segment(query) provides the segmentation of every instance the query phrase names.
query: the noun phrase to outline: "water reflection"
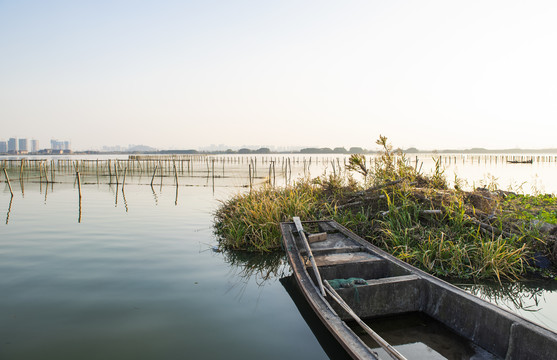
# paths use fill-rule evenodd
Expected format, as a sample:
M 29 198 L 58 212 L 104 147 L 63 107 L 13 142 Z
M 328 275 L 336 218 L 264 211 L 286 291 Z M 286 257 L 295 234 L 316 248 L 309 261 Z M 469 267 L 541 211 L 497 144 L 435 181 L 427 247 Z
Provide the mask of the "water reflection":
M 6 224 L 10 223 L 9 222 L 9 220 L 11 209 L 12 204 L 13 200 L 13 196 L 11 196 L 10 199 L 7 213 L 6 218 Z
M 146 166 L 138 170 L 130 166 L 124 167 L 113 161 L 108 168 L 105 161 L 92 166 L 79 168 L 84 187 L 83 192 L 87 194 L 86 203 L 88 214 L 82 214 L 82 200 L 78 204 L 78 223 L 87 215 L 86 222 L 79 227 L 84 231 L 100 218 L 103 224 L 112 208 L 111 203 L 118 207 L 119 185 L 122 184 L 122 197 L 127 214 L 129 210 L 128 197 L 137 211 L 128 214 L 131 219 L 144 213 L 159 214 L 165 211 L 185 214 L 168 228 L 170 232 L 187 219 L 203 220 L 210 211 L 201 214 L 200 210 L 216 198 L 225 199 L 228 195 L 241 191 L 249 191 L 250 186 L 256 186 L 262 182 L 265 174 L 275 183 L 289 183 L 298 176 L 319 174 L 331 168 L 330 161 L 310 161 L 299 157 L 298 161 L 287 158 L 284 165 L 275 176 L 275 166 L 280 166 L 280 161 L 270 163 L 270 170 L 267 175 L 268 162 L 263 162 L 261 157 L 249 161 L 233 162 L 222 163 L 222 178 L 215 173 L 221 169 L 211 169 L 214 163 L 189 161 L 181 166 L 171 175 L 171 168 L 166 171 L 161 162 L 142 163 Z M 14 206 L 14 214 L 10 214 L 13 198 L 4 201 L 9 203 L 6 215 L 6 231 L 13 231 L 19 220 L 34 221 L 42 226 L 42 221 L 60 221 L 64 224 L 75 223 L 75 194 L 78 183 L 73 167 L 58 167 L 49 166 L 50 173 L 44 173 L 44 168 L 25 168 L 22 175 L 19 167 L 8 170 L 12 179 L 20 182 L 22 196 Z M 557 313 L 551 309 L 557 298 L 557 290 L 546 284 L 519 283 L 500 286 L 496 284 L 484 285 L 465 284 L 460 286 L 486 299 L 513 310 L 521 309 L 543 319 L 547 323 L 547 317 L 557 318 Z M 214 255 L 215 260 L 222 257 L 229 266 L 233 290 L 243 293 L 249 281 L 257 286 L 273 283 L 289 270 L 280 253 L 256 255 L 240 252 L 226 251 Z M 492 167 L 473 165 L 464 167 L 459 163 L 458 176 L 467 178 L 469 174 L 492 172 L 506 181 L 507 177 L 493 171 L 508 169 L 513 176 L 518 176 L 516 170 L 504 165 Z M 542 176 L 556 169 L 557 163 L 539 164 L 540 177 L 554 185 L 553 176 Z M 164 181 L 170 175 L 176 178 L 175 192 L 162 193 Z M 339 172 L 344 159 L 340 158 L 332 169 L 334 173 Z M 10 197 L 7 182 L 2 196 Z M 45 204 L 48 198 L 49 207 L 37 207 L 43 200 Z M 179 203 L 180 190 L 187 201 Z M 134 185 L 123 188 L 126 181 Z M 57 193 L 53 195 L 55 178 Z M 70 214 L 70 218 L 64 217 L 67 209 Z M 154 225 L 148 218 L 144 223 Z M 144 185 L 150 185 L 151 193 Z M 166 185 L 173 185 L 169 179 Z M 159 184 L 159 192 L 154 188 Z M 34 215 L 42 211 L 40 216 Z
M 151 181 L 151 186 L 150 186 L 152 191 L 155 202 L 155 206 L 159 205 L 158 204 L 158 198 L 156 193 L 152 184 L 152 183 Z
M 233 286 L 241 286 L 240 293 L 242 293 L 246 285 L 252 280 L 260 287 L 264 286 L 266 282 L 274 281 L 288 274 L 290 270 L 284 252 L 264 253 L 249 253 L 245 251 L 221 250 L 213 247 L 213 251 L 222 253 L 224 262 L 229 265 L 231 278 L 239 280 Z
M 80 195 L 79 200 L 78 219 L 78 223 L 81 223 L 82 215 L 82 199 Z
M 404 356 L 408 359 L 476 359 L 493 360 L 500 359 L 454 331 L 442 323 L 423 313 L 415 312 L 364 320 L 368 325 Z M 367 345 L 383 359 L 391 357 L 361 327 L 358 323 L 350 320 L 347 324 L 363 341 Z
M 295 278 L 291 275 L 280 279 L 280 282 L 294 303 L 300 314 L 306 322 L 310 329 L 321 346 L 330 359 L 351 359 L 351 357 L 342 347 L 318 317 L 310 306 L 296 283 Z
M 118 181 L 116 184 L 115 199 L 115 207 L 117 207 L 118 203 L 118 194 L 119 190 Z
M 125 183 L 127 172 L 127 166 L 124 170 L 124 172 L 122 184 L 122 194 L 124 194 Z
M 122 187 L 122 196 L 124 203 L 126 214 L 128 211 L 128 205 L 125 195 L 124 188 L 124 184 Z
M 505 307 L 512 311 L 519 310 L 531 312 L 536 312 L 542 309 L 545 302 L 545 295 L 549 291 L 553 291 L 557 290 L 557 282 L 528 281 L 524 282 L 506 283 L 501 284 L 497 283 L 454 284 L 472 294 L 497 305 Z

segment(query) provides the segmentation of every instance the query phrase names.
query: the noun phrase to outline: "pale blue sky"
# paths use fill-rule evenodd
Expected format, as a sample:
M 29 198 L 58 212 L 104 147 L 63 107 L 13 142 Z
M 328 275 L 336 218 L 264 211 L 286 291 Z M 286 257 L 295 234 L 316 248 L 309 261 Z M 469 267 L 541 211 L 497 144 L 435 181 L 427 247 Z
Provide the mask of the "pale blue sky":
M 209 144 L 297 146 L 360 146 L 372 148 L 379 134 L 387 135 L 395 146 L 424 148 L 513 147 L 557 147 L 557 2 L 553 1 L 110 1 L 0 1 L 0 140 L 14 136 L 40 139 L 42 146 L 51 138 L 71 139 L 74 148 L 83 149 L 112 144 L 145 144 L 160 148 L 198 148 Z

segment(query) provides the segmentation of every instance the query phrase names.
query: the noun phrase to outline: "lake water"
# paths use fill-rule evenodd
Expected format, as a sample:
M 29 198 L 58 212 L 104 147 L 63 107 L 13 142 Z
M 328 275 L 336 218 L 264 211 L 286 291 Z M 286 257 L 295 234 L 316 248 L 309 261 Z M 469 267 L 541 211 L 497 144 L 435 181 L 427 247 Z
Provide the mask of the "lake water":
M 327 340 L 325 331 L 313 324 L 309 314 L 293 301 L 292 288 L 284 278 L 291 272 L 282 255 L 253 257 L 246 254 L 214 251 L 216 241 L 212 232 L 212 215 L 220 201 L 248 187 L 247 161 L 210 164 L 198 164 L 190 173 L 179 166 L 178 187 L 174 185 L 174 176 L 170 171 L 150 187 L 151 175 L 127 175 L 125 188 L 110 184 L 106 176 L 84 171 L 82 175 L 82 204 L 73 172 L 56 175 L 56 183 L 46 185 L 36 172 L 26 176 L 21 188 L 17 167 L 10 170 L 13 199 L 6 183 L 0 184 L 0 325 L 0 359 L 259 359 L 303 359 L 342 358 L 346 356 Z M 535 291 L 528 287 L 511 290 L 512 299 L 520 299 L 521 313 L 557 331 L 557 290 L 543 286 Z M 332 159 L 309 162 L 300 157 L 294 164 L 292 179 L 305 171 L 314 174 L 333 171 Z M 467 289 L 517 311 L 516 306 L 503 295 L 497 297 L 488 290 L 476 287 Z M 270 164 L 260 157 L 255 184 L 268 180 Z M 282 176 L 283 162 L 278 157 L 275 161 L 276 184 L 293 180 Z M 556 171 L 553 163 L 544 167 L 543 171 Z M 544 186 L 553 189 L 549 180 Z
M 0 359 L 218 359 L 222 358 L 245 359 L 324 358 L 324 352 L 278 280 L 289 271 L 284 265 L 277 266 L 269 275 L 244 259 L 213 251 L 212 212 L 218 203 L 210 187 L 182 187 L 175 206 L 175 188 L 167 187 L 153 195 L 149 187 L 126 185 L 124 201 L 121 191 L 116 196 L 115 187 L 83 185 L 82 215 L 80 224 L 77 193 L 72 185 L 55 184 L 54 189 L 39 191 L 36 184 L 27 184 L 24 196 L 16 194 L 11 206 L 8 224 L 1 227 L 0 235 Z M 6 215 L 9 198 L 4 190 L 0 198 Z

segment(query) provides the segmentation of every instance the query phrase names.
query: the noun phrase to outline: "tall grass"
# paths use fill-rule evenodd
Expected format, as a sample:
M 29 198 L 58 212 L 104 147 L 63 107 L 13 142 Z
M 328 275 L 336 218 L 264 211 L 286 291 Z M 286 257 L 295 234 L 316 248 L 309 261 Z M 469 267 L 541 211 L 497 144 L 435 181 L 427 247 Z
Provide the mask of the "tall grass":
M 422 205 L 399 193 L 391 197 L 401 196 L 398 207 L 392 201 L 387 215 L 383 219 L 376 221 L 379 225 L 379 235 L 369 239 L 404 261 L 438 276 L 463 278 L 490 278 L 516 280 L 524 273 L 526 262 L 530 254 L 529 249 L 525 243 L 517 242 L 480 231 L 474 223 L 465 219 L 463 209 L 457 202 L 440 217 L 433 215 L 423 215 L 422 210 L 426 210 Z
M 248 193 L 238 195 L 223 203 L 215 215 L 215 229 L 217 234 L 221 236 L 221 244 L 232 249 L 243 249 L 253 251 L 270 251 L 279 248 L 281 234 L 278 226 L 280 222 L 290 220 L 294 216 L 298 216 L 304 219 L 317 219 L 321 214 L 320 210 L 319 197 L 321 190 L 307 181 L 298 181 L 295 185 L 284 188 L 274 188 L 266 186 Z
M 467 279 L 492 278 L 502 281 L 518 279 L 533 268 L 529 265 L 534 252 L 541 251 L 550 256 L 547 244 L 543 242 L 538 229 L 529 225 L 517 201 L 505 200 L 492 191 L 466 192 L 457 189 L 450 191 L 439 160 L 432 174 L 426 175 L 420 174 L 415 167 L 409 166 L 403 154 L 395 154 L 385 138 L 381 136 L 377 143 L 383 147 L 383 154 L 370 164 L 360 155 L 350 156 L 346 171 L 314 179 L 301 179 L 293 185 L 282 188 L 263 187 L 244 194 L 240 194 L 224 202 L 215 215 L 215 231 L 223 247 L 253 251 L 266 252 L 280 248 L 279 223 L 298 215 L 303 220 L 333 219 L 354 231 L 367 240 L 409 263 L 439 276 Z M 351 173 L 358 173 L 364 176 L 364 182 L 357 183 Z M 442 210 L 435 215 L 423 211 L 431 209 Z

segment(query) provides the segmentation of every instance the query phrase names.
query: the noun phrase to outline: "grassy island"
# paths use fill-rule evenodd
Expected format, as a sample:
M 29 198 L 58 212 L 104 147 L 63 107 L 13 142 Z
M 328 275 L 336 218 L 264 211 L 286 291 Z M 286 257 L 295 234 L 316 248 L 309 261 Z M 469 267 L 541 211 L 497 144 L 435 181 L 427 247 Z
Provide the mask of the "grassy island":
M 365 156 L 351 155 L 347 166 L 342 172 L 313 179 L 301 179 L 291 186 L 278 188 L 267 186 L 233 197 L 222 204 L 215 214 L 215 230 L 221 245 L 226 248 L 263 252 L 280 250 L 279 222 L 291 220 L 292 216 L 299 216 L 304 220 L 333 219 L 350 229 L 365 239 L 407 262 L 437 276 L 467 279 L 489 278 L 515 280 L 528 276 L 539 276 L 555 278 L 555 265 L 557 261 L 557 198 L 551 195 L 523 195 L 497 189 L 493 186 L 466 191 L 461 188 L 459 180 L 455 178 L 454 187 L 450 188 L 439 161 L 433 173 L 426 175 L 409 165 L 403 153 L 395 153 L 384 136 L 377 141 L 383 151 L 372 164 L 367 164 Z M 355 181 L 356 176 L 364 181 Z

